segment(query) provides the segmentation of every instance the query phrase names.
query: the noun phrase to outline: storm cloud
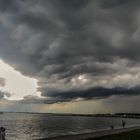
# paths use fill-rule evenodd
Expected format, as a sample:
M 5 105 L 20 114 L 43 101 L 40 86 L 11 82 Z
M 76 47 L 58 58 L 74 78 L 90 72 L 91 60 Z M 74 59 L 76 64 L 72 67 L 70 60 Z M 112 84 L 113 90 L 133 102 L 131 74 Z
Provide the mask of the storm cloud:
M 58 91 L 52 92 L 45 94 L 42 95 L 44 96 L 51 97 L 53 99 L 57 98 L 56 102 L 58 99 L 58 102 L 63 101 L 69 101 L 79 99 L 84 100 L 97 99 L 101 99 L 106 98 L 112 96 L 122 96 L 120 95 L 125 96 L 125 95 L 128 96 L 133 96 L 140 95 L 140 87 L 126 88 L 120 87 L 110 88 L 96 87 L 94 88 L 93 88 L 85 90 L 77 90 L 76 92 L 76 90 L 65 92 Z
M 37 91 L 40 91 L 43 97 L 47 97 L 56 102 L 70 101 L 77 98 L 83 98 L 87 100 L 95 98 L 106 98 L 115 95 L 138 95 L 139 93 L 140 73 L 140 54 L 139 56 L 140 48 L 140 1 L 136 0 L 38 0 L 0 0 L 0 58 L 26 76 L 37 78 L 39 87 Z M 24 100 L 38 100 L 36 97 L 26 96 Z M 49 99 L 38 99 L 45 103 L 49 103 Z

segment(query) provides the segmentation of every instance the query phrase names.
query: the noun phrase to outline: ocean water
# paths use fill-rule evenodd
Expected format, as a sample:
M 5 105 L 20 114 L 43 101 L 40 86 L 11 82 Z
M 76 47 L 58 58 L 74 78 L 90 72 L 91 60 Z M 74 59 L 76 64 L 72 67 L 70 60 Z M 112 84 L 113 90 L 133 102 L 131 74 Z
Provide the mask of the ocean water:
M 65 116 L 41 114 L 33 114 L 15 113 L 3 113 L 5 114 L 0 114 L 0 126 L 2 126 L 6 127 L 6 140 L 29 140 L 41 138 L 51 137 L 63 135 L 84 133 L 102 130 L 105 129 L 110 129 L 110 125 L 112 125 L 112 124 L 117 128 L 121 127 L 121 122 L 122 118 L 101 117 L 89 117 L 69 116 Z M 122 119 L 126 121 L 127 126 L 131 126 L 140 125 L 140 119 Z

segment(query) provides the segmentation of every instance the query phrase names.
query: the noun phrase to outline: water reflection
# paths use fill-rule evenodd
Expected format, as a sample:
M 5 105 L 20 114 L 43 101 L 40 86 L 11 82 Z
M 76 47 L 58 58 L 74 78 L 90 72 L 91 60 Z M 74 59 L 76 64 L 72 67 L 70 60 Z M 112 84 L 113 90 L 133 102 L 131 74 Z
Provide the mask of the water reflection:
M 5 114 L 0 114 L 0 125 L 6 127 L 7 132 L 6 135 L 6 140 L 28 140 L 40 138 L 57 136 L 59 135 L 74 134 L 86 132 L 90 132 L 103 129 L 110 129 L 110 125 L 112 125 L 112 124 L 116 127 L 121 127 L 121 118 L 112 118 L 88 117 L 68 116 L 55 116 L 44 114 L 27 114 L 9 113 L 3 113 Z M 140 125 L 140 120 L 138 119 L 125 119 L 127 125 Z

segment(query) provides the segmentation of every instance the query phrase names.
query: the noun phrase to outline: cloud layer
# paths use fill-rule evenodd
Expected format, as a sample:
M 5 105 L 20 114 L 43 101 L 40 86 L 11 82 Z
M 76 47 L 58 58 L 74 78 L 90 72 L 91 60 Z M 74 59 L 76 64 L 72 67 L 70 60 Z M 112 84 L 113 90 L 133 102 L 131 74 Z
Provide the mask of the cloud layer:
M 140 57 L 139 53 L 140 51 L 140 2 L 137 0 L 62 0 L 29 0 L 31 1 L 23 0 L 0 0 L 0 56 L 3 60 L 25 75 L 36 78 L 40 87 L 38 89 L 44 97 L 48 97 L 50 100 L 38 99 L 45 103 L 62 101 L 66 100 L 67 101 L 80 98 L 88 99 L 99 98 L 104 98 L 113 95 L 139 95 L 140 69 L 140 63 L 139 65 Z M 36 97 L 26 96 L 25 100 L 37 101 Z

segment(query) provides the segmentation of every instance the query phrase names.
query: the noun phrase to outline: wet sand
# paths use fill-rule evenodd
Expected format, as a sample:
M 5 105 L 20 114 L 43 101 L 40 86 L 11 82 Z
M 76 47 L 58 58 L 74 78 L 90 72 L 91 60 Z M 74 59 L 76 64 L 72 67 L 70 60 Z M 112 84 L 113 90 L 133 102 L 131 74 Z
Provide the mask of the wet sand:
M 96 138 L 109 135 L 116 134 L 117 134 L 130 131 L 140 129 L 140 126 L 136 126 L 134 127 L 130 127 L 122 129 L 107 130 L 100 131 L 89 133 L 82 134 L 72 135 L 60 136 L 51 138 L 37 139 L 40 140 L 83 140 Z
M 89 133 L 82 134 L 72 135 L 60 136 L 51 138 L 37 139 L 40 140 L 83 140 L 96 138 L 104 136 L 112 135 L 113 134 L 117 134 L 121 133 L 135 130 L 140 129 L 140 126 L 136 126 L 134 127 L 130 127 L 122 129 L 107 130 L 100 131 Z

